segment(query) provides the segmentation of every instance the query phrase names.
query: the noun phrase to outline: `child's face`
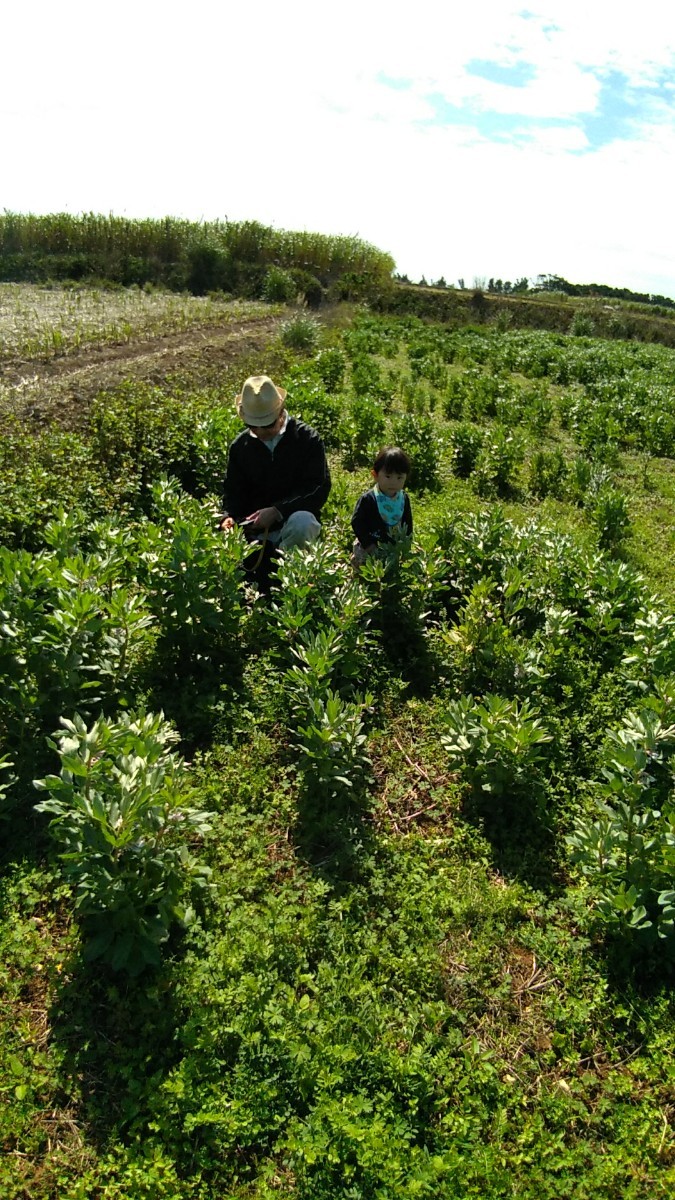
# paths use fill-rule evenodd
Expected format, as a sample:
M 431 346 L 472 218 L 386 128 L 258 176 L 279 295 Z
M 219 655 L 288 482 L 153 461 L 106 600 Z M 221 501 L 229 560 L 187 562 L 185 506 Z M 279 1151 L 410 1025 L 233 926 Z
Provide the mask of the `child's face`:
M 389 471 L 383 468 L 376 472 L 374 470 L 373 475 L 381 492 L 389 497 L 393 497 L 404 488 L 407 476 L 405 472 L 401 472 Z

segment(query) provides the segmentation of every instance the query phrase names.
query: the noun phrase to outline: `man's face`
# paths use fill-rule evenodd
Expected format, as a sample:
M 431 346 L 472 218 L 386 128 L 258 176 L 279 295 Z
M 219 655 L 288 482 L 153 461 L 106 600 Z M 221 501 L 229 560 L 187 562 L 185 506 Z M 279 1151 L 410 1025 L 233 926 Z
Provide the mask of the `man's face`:
M 254 426 L 248 425 L 247 429 L 263 442 L 269 441 L 279 433 L 286 413 L 282 412 L 278 416 L 271 424 L 263 426 Z

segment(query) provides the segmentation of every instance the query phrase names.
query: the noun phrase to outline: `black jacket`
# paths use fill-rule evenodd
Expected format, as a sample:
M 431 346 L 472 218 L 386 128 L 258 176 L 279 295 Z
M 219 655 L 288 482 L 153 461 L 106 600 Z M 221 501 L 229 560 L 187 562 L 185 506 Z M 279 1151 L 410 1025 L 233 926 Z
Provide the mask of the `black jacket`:
M 365 549 L 379 542 L 388 542 L 392 540 L 387 526 L 380 515 L 375 495 L 372 489 L 362 494 L 357 503 L 352 518 L 352 528 L 361 546 Z M 404 507 L 400 525 L 402 531 L 410 537 L 413 532 L 413 522 L 410 502 L 407 492 L 404 496 Z
M 318 518 L 330 491 L 331 480 L 323 443 L 318 433 L 299 419 L 289 417 L 284 434 L 272 452 L 247 429 L 238 435 L 230 447 L 224 490 L 224 506 L 226 513 L 238 522 L 258 509 L 271 506 L 278 509 L 284 521 L 294 512 L 304 510 L 311 512 Z

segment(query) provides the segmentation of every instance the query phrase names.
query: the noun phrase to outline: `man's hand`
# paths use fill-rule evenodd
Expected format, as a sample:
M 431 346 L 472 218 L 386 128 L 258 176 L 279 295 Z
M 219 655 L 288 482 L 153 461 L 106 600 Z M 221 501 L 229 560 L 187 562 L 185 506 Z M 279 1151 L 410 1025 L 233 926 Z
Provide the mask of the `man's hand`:
M 221 531 L 228 532 L 235 527 L 235 522 L 232 517 L 226 516 L 221 522 L 219 527 Z
M 282 519 L 281 515 L 275 507 L 266 507 L 253 513 L 247 518 L 251 523 L 252 528 L 258 530 L 268 530 Z

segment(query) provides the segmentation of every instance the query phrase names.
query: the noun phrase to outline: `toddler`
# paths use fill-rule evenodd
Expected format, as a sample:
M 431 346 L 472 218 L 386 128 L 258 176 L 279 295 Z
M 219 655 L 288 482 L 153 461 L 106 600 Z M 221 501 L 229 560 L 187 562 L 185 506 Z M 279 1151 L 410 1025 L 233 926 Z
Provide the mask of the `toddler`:
M 394 530 L 399 530 L 409 536 L 413 533 L 413 525 L 410 501 L 404 490 L 411 463 L 407 454 L 398 447 L 390 447 L 380 451 L 372 466 L 372 474 L 375 481 L 374 487 L 362 494 L 357 502 L 352 518 L 352 527 L 356 537 L 353 548 L 352 559 L 354 566 L 360 566 L 377 547 L 393 540 L 391 535 Z

